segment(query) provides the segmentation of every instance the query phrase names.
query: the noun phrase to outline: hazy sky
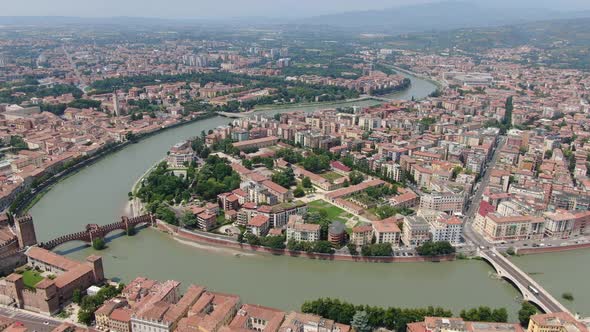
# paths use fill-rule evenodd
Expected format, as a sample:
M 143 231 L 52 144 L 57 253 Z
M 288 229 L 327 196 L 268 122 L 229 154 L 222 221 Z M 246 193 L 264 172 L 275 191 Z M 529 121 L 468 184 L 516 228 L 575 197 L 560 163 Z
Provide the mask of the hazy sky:
M 97 17 L 130 16 L 180 18 L 218 18 L 256 16 L 291 17 L 312 16 L 316 15 L 358 10 L 379 9 L 431 2 L 440 2 L 440 0 L 18 0 L 14 1 L 2 0 L 0 16 L 88 16 Z M 475 1 L 495 6 L 501 5 L 529 7 L 541 7 L 565 10 L 590 9 L 590 0 L 462 0 L 466 1 Z

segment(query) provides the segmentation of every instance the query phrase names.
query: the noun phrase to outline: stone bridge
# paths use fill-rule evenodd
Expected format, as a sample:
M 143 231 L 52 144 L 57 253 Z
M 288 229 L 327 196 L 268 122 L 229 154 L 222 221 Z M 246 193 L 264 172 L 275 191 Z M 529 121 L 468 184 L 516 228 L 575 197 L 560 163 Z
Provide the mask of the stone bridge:
M 493 266 L 499 276 L 511 282 L 520 292 L 525 300 L 536 305 L 546 313 L 563 312 L 569 312 L 569 310 L 527 274 L 521 270 L 508 259 L 494 249 L 489 250 L 478 250 L 479 256 Z
M 65 243 L 75 241 L 81 241 L 90 244 L 97 238 L 103 239 L 110 233 L 117 230 L 128 231 L 138 225 L 143 224 L 153 225 L 155 222 L 155 218 L 151 215 L 147 215 L 139 216 L 134 218 L 122 217 L 121 221 L 101 226 L 94 224 L 90 224 L 86 226 L 86 230 L 61 236 L 52 240 L 39 244 L 39 246 L 48 250 L 51 250 Z

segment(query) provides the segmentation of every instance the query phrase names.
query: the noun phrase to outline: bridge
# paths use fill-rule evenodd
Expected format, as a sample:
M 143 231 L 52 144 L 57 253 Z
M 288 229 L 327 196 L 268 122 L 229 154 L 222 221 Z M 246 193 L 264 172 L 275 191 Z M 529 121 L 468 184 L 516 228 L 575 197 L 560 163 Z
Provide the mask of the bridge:
M 52 240 L 38 244 L 39 246 L 47 250 L 51 250 L 67 242 L 80 241 L 90 244 L 96 239 L 103 239 L 110 233 L 117 230 L 128 231 L 141 224 L 153 225 L 155 222 L 155 218 L 151 214 L 140 216 L 134 218 L 122 217 L 121 221 L 101 226 L 94 224 L 90 224 L 86 226 L 86 230 L 61 236 Z
M 557 300 L 526 273 L 520 269 L 495 249 L 480 249 L 478 252 L 479 256 L 493 266 L 499 276 L 511 282 L 521 293 L 526 301 L 533 303 L 543 310 L 545 313 L 564 312 L 569 313 L 569 310 Z

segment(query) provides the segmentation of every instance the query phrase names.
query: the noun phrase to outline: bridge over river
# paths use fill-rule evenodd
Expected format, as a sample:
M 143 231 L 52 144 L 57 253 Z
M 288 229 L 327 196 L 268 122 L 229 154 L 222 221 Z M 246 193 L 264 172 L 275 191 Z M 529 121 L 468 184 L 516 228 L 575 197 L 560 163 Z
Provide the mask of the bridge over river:
M 116 230 L 128 231 L 141 224 L 153 225 L 155 222 L 155 218 L 151 215 L 144 215 L 133 218 L 129 218 L 125 216 L 121 217 L 121 221 L 101 226 L 94 224 L 87 225 L 85 231 L 77 232 L 61 236 L 51 240 L 41 243 L 40 242 L 40 247 L 51 250 L 67 242 L 80 241 L 91 244 L 97 238 L 103 239 L 110 233 Z
M 521 293 L 525 300 L 535 304 L 546 313 L 563 312 L 570 312 L 567 308 L 553 297 L 551 294 L 542 287 L 532 278 L 526 273 L 519 268 L 495 249 L 480 249 L 478 252 L 479 256 L 492 265 L 499 276 L 511 282 Z

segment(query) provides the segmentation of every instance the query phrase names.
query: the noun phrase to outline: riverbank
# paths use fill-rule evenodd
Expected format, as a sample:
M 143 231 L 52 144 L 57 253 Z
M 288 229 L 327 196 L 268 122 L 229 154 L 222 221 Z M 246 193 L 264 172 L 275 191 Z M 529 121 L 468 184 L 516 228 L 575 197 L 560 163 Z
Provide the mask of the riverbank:
M 179 227 L 166 224 L 158 220 L 157 229 L 168 234 L 174 238 L 201 244 L 205 244 L 213 247 L 238 250 L 245 252 L 251 252 L 269 254 L 277 256 L 283 256 L 298 257 L 319 260 L 342 261 L 351 262 L 390 263 L 413 262 L 443 262 L 455 260 L 455 255 L 451 255 L 432 257 L 393 257 L 395 256 L 379 257 L 353 256 L 342 254 L 333 254 L 311 253 L 300 251 L 294 251 L 286 249 L 275 249 L 238 242 L 231 237 L 220 235 L 196 231 L 192 231 Z
M 147 133 L 142 134 L 135 137 L 133 142 L 128 141 L 117 143 L 87 158 L 82 160 L 68 168 L 55 174 L 35 188 L 28 188 L 24 191 L 30 190 L 31 192 L 12 212 L 18 215 L 28 212 L 37 202 L 57 184 L 62 181 L 75 174 L 85 167 L 89 166 L 110 155 L 123 149 L 131 144 L 137 143 L 152 136 L 163 132 L 172 129 L 216 116 L 216 113 L 206 113 L 185 121 L 182 121 L 166 127 Z
M 432 77 L 420 74 L 407 69 L 405 69 L 395 65 L 386 65 L 389 66 L 389 67 L 406 74 L 407 75 L 417 77 L 421 79 L 429 82 L 433 84 L 439 88 L 443 88 L 447 85 L 442 82 L 438 81 L 433 78 Z
M 348 99 L 337 101 L 316 102 L 300 103 L 294 104 L 290 104 L 270 105 L 258 106 L 254 108 L 254 112 L 248 112 L 251 114 L 257 112 L 278 110 L 283 109 L 289 109 L 311 107 L 318 107 L 331 106 L 349 103 L 359 102 L 371 100 L 378 101 L 382 101 L 371 96 L 366 96 L 352 99 Z
M 521 255 L 531 255 L 547 253 L 554 253 L 559 252 L 572 251 L 590 248 L 590 243 L 585 243 L 581 244 L 577 244 L 562 246 L 547 247 L 525 248 L 519 248 L 516 250 L 516 254 Z

